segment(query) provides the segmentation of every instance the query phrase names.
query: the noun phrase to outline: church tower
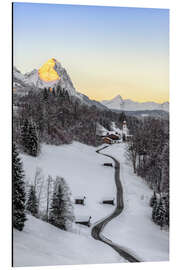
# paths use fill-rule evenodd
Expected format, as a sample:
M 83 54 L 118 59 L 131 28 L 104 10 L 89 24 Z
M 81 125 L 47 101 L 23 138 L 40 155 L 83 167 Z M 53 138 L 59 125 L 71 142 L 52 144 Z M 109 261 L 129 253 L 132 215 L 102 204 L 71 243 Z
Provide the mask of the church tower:
M 123 121 L 122 134 L 123 141 L 126 141 L 126 138 L 128 134 L 128 130 L 127 126 L 126 121 Z

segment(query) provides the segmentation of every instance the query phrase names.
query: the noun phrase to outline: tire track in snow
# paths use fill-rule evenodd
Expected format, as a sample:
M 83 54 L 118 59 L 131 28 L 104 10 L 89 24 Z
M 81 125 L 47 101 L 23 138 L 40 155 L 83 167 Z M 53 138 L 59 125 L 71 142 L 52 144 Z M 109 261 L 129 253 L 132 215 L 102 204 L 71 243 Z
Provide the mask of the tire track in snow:
M 118 245 L 114 243 L 103 235 L 102 232 L 106 224 L 116 217 L 122 212 L 124 207 L 123 196 L 123 190 L 122 185 L 120 179 L 120 163 L 112 156 L 105 154 L 99 152 L 109 146 L 106 146 L 96 151 L 99 154 L 106 156 L 110 158 L 114 161 L 115 165 L 115 182 L 117 191 L 116 200 L 116 207 L 112 214 L 102 220 L 98 222 L 94 225 L 92 229 L 91 234 L 93 238 L 102 242 L 112 247 L 121 256 L 125 259 L 130 262 L 140 262 L 140 260 L 135 257 L 136 256 L 131 255 L 129 251 L 123 247 L 121 247 Z

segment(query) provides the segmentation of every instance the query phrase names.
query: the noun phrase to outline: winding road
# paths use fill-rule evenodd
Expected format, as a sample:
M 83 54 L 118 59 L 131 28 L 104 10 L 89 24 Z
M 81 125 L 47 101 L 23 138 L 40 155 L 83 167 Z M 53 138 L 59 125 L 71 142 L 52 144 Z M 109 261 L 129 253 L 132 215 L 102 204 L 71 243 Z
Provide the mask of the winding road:
M 117 192 L 116 201 L 117 199 L 116 206 L 116 207 L 112 214 L 95 224 L 92 229 L 91 234 L 93 238 L 102 242 L 112 247 L 121 256 L 125 259 L 130 262 L 140 262 L 140 260 L 135 257 L 136 256 L 131 255 L 129 251 L 122 247 L 121 247 L 105 237 L 102 233 L 102 231 L 106 224 L 116 217 L 122 212 L 124 207 L 123 196 L 123 190 L 122 185 L 120 179 L 120 163 L 112 156 L 105 154 L 99 152 L 109 146 L 106 146 L 102 148 L 96 151 L 99 154 L 106 156 L 110 158 L 114 161 L 115 165 L 115 180 Z

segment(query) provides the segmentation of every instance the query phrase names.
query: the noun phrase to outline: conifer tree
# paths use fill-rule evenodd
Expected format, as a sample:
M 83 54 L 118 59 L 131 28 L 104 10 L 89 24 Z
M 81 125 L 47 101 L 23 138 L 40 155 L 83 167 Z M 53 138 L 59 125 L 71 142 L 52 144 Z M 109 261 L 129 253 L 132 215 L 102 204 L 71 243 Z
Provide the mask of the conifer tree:
M 21 136 L 21 144 L 24 152 L 32 156 L 38 156 L 40 149 L 40 145 L 39 138 L 36 125 L 35 124 L 32 120 L 28 121 L 30 120 L 25 119 L 24 123 L 22 127 Z
M 23 230 L 24 224 L 26 220 L 25 209 L 25 189 L 24 178 L 24 174 L 22 166 L 22 163 L 19 157 L 19 155 L 17 151 L 16 146 L 17 145 L 13 144 L 13 150 L 12 163 L 12 167 L 13 195 L 13 227 L 21 231 Z
M 44 88 L 43 93 L 43 98 L 46 102 L 48 98 L 48 92 L 47 88 Z
M 21 125 L 21 129 L 20 142 L 24 152 L 27 153 L 28 153 L 29 139 L 29 123 L 27 119 L 26 118 L 23 122 L 22 127 Z
M 157 200 L 155 192 L 154 193 L 150 200 L 150 207 L 153 207 Z
M 28 143 L 30 144 L 28 146 L 29 150 L 29 154 L 32 156 L 36 156 L 34 157 L 38 156 L 40 149 L 39 136 L 38 138 L 37 128 L 34 122 L 32 120 L 29 124 L 29 139 Z
M 33 216 L 36 216 L 38 213 L 38 206 L 36 194 L 35 189 L 36 188 L 32 185 L 31 184 L 30 188 L 27 201 L 26 206 L 26 210 L 30 212 Z
M 54 188 L 53 196 L 50 211 L 49 218 L 49 222 L 54 225 L 60 228 L 61 229 L 66 230 L 70 229 L 72 223 L 74 219 L 73 210 L 71 201 L 70 197 L 70 193 L 68 187 L 63 178 L 57 177 L 56 180 Z

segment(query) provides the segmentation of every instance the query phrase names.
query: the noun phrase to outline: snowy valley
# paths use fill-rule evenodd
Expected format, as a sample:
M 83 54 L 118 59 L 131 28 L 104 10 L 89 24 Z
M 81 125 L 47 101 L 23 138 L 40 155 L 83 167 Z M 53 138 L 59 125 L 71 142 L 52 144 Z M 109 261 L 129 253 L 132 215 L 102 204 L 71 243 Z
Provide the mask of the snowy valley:
M 90 228 L 76 224 L 71 232 L 64 232 L 48 224 L 28 215 L 27 227 L 25 227 L 24 232 L 15 231 L 14 239 L 15 247 L 15 266 L 34 265 L 70 264 L 91 263 L 126 262 L 113 249 L 100 242 L 93 239 L 90 233 L 93 226 L 97 221 L 110 214 L 113 210 L 114 206 L 100 204 L 101 200 L 105 197 L 114 197 L 116 193 L 114 179 L 114 168 L 110 168 L 102 166 L 103 162 L 108 162 L 109 158 L 96 153 L 97 148 L 80 144 L 82 143 L 74 142 L 70 145 L 58 146 L 53 146 L 43 145 L 39 157 L 31 157 L 25 154 L 21 155 L 26 176 L 26 181 L 33 182 L 36 168 L 40 166 L 45 179 L 50 174 L 53 176 L 59 175 L 65 178 L 72 192 L 72 198 L 81 195 L 86 195 L 86 202 L 84 206 L 80 205 L 74 205 L 75 216 L 92 215 L 92 223 Z M 123 187 L 125 208 L 121 215 L 110 222 L 104 229 L 102 233 L 111 240 L 140 258 L 143 261 L 164 261 L 168 260 L 168 232 L 160 230 L 158 226 L 153 223 L 151 219 L 151 209 L 149 205 L 149 201 L 152 195 L 152 191 L 142 179 L 134 175 L 132 171 L 132 167 L 126 157 L 126 144 L 122 143 L 108 147 L 101 152 L 115 156 L 120 162 L 120 177 Z M 63 250 L 60 248 L 63 241 Z M 85 244 L 86 250 L 82 249 Z

